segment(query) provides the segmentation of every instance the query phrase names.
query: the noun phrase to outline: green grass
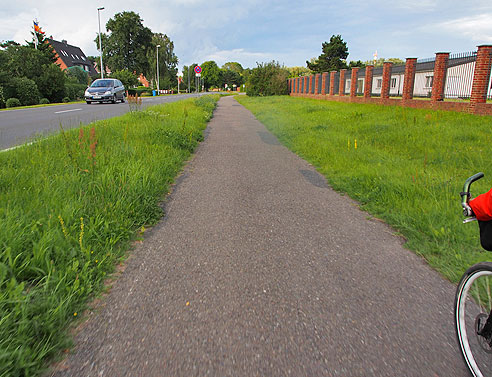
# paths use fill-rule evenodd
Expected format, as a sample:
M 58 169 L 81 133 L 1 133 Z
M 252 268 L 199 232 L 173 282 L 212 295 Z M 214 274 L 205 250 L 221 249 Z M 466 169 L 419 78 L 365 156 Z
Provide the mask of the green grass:
M 58 103 L 42 104 L 26 106 L 21 106 L 9 108 L 1 108 L 0 111 L 5 111 L 23 109 L 36 108 L 54 106 L 65 105 L 81 103 L 85 103 L 85 101 L 70 101 L 72 102 L 62 103 Z
M 86 306 L 88 299 L 101 291 L 104 280 L 128 249 L 131 241 L 163 215 L 159 205 L 170 185 L 202 137 L 202 132 L 211 116 L 219 96 L 206 96 L 148 108 L 144 111 L 129 113 L 121 117 L 98 122 L 76 130 L 66 131 L 57 136 L 39 141 L 29 146 L 0 153 L 0 331 L 0 376 L 32 376 L 40 374 L 47 361 L 70 343 L 66 330 L 68 326 Z
M 260 121 L 290 149 L 314 165 L 323 174 L 334 189 L 347 193 L 361 204 L 362 208 L 391 225 L 408 240 L 407 247 L 425 258 L 430 264 L 453 282 L 458 281 L 464 270 L 474 263 L 492 259 L 479 245 L 478 223 L 462 224 L 462 219 L 459 193 L 466 178 L 479 171 L 485 172 L 485 178 L 473 184 L 472 191 L 475 195 L 487 191 L 492 184 L 492 117 L 483 117 L 461 113 L 424 110 L 399 107 L 362 104 L 351 104 L 283 96 L 260 98 L 236 97 L 238 101 L 251 110 Z

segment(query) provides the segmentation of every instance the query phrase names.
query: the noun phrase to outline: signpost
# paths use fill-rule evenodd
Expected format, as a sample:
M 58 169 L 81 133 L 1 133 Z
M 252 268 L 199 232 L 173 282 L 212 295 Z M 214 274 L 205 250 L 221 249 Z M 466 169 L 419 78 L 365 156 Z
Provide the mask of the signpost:
M 194 69 L 196 76 L 196 81 L 198 81 L 198 83 L 196 83 L 196 89 L 198 93 L 198 87 L 200 84 L 200 79 L 202 70 L 200 66 L 197 65 Z

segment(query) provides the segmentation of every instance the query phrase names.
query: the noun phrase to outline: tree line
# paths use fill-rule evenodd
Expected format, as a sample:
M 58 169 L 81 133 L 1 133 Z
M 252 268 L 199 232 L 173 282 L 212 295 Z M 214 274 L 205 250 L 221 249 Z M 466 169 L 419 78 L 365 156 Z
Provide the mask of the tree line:
M 55 64 L 56 56 L 51 46 L 45 42 L 44 36 L 37 34 L 33 36 L 39 39 L 38 48 L 35 47 L 33 42 L 26 42 L 25 46 L 13 41 L 3 42 L 0 46 L 0 107 L 11 107 L 23 105 L 32 105 L 40 103 L 44 103 L 68 101 L 76 98 L 76 92 L 82 88 L 82 93 L 88 83 L 85 79 L 85 85 L 80 83 L 75 72 L 71 70 L 64 72 Z

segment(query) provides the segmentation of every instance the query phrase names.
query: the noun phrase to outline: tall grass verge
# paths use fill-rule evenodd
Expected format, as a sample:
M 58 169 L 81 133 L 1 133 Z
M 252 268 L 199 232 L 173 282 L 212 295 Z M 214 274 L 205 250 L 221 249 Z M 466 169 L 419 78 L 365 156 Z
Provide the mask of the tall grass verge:
M 97 122 L 77 130 L 63 131 L 58 135 L 21 148 L 0 153 L 0 314 L 0 376 L 34 376 L 40 374 L 44 365 L 51 356 L 71 342 L 66 331 L 67 326 L 84 308 L 89 297 L 101 291 L 103 281 L 122 257 L 130 242 L 141 228 L 155 223 L 163 214 L 159 205 L 170 184 L 203 136 L 202 132 L 212 114 L 219 96 L 205 96 L 198 99 L 192 99 L 133 112 L 117 118 Z
M 248 108 L 290 149 L 314 165 L 327 179 L 334 189 L 345 192 L 358 201 L 363 209 L 392 225 L 408 240 L 407 247 L 421 255 L 435 268 L 455 283 L 467 267 L 474 263 L 492 258 L 479 247 L 478 224 L 461 224 L 462 219 L 459 194 L 466 178 L 479 171 L 485 172 L 485 178 L 471 186 L 475 196 L 489 189 L 492 181 L 492 118 L 459 113 L 362 104 L 351 104 L 287 97 L 265 98 L 237 97 L 238 101 Z

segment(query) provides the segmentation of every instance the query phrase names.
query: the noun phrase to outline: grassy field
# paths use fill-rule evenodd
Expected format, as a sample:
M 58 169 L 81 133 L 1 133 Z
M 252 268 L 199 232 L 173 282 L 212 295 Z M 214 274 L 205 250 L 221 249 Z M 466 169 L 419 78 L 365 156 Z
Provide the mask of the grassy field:
M 264 98 L 236 97 L 238 101 L 250 109 L 283 144 L 312 164 L 323 174 L 334 189 L 346 193 L 360 203 L 363 209 L 391 225 L 408 240 L 407 247 L 421 255 L 435 268 L 453 282 L 457 282 L 462 273 L 471 265 L 479 261 L 492 260 L 492 256 L 479 247 L 478 223 L 462 224 L 462 219 L 459 193 L 466 178 L 479 171 L 485 172 L 485 178 L 472 185 L 472 195 L 488 191 L 492 185 L 492 117 L 483 117 L 460 113 L 435 111 L 386 106 L 359 104 L 350 104 L 282 96 Z
M 171 183 L 202 138 L 202 132 L 211 117 L 219 96 L 205 96 L 198 99 L 192 99 L 129 113 L 121 117 L 98 122 L 76 130 L 66 131 L 57 136 L 17 149 L 0 153 L 0 296 L 0 376 L 33 376 L 39 374 L 48 359 L 71 343 L 66 331 L 68 326 L 87 305 L 87 300 L 101 291 L 104 280 L 128 249 L 131 241 L 162 216 L 162 211 L 158 204 L 167 192 Z

